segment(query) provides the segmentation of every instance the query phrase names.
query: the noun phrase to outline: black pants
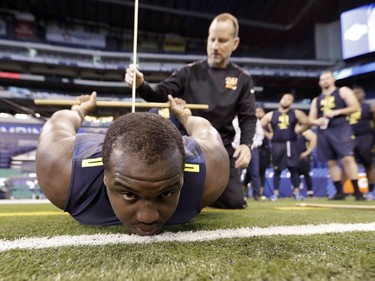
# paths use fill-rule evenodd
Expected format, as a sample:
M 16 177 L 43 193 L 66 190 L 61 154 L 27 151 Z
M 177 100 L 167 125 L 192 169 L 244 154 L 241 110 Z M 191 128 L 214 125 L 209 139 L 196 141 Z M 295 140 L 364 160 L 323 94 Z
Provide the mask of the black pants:
M 234 148 L 230 145 L 226 146 L 226 147 L 230 161 L 230 176 L 228 184 L 221 196 L 211 205 L 213 207 L 227 209 L 242 209 L 247 207 L 247 205 L 243 188 L 240 175 L 241 170 L 235 168 L 235 163 L 236 159 L 233 158 Z
M 245 177 L 243 182 L 243 186 L 246 186 L 251 182 L 252 187 L 253 195 L 258 196 L 260 196 L 261 179 L 260 172 L 259 167 L 260 169 L 259 160 L 259 152 L 258 148 L 254 148 L 251 152 L 251 160 L 246 170 L 246 172 Z

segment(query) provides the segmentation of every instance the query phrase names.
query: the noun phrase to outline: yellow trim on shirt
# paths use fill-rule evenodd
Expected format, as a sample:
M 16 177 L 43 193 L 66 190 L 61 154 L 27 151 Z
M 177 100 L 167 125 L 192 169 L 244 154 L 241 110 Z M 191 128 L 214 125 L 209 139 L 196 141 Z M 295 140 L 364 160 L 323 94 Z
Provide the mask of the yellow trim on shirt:
M 83 159 L 81 165 L 82 168 L 90 167 L 103 166 L 102 157 L 97 157 L 99 158 Z M 199 164 L 193 164 L 185 163 L 185 166 L 184 171 L 187 172 L 191 172 L 198 173 L 200 172 L 200 168 Z
M 193 164 L 185 163 L 185 167 L 184 171 L 187 172 L 193 172 L 198 173 L 200 172 L 200 168 L 199 164 Z
M 83 159 L 81 165 L 82 168 L 88 167 L 92 167 L 101 166 L 103 165 L 102 158 L 103 157 L 99 157 L 97 158 L 87 159 Z

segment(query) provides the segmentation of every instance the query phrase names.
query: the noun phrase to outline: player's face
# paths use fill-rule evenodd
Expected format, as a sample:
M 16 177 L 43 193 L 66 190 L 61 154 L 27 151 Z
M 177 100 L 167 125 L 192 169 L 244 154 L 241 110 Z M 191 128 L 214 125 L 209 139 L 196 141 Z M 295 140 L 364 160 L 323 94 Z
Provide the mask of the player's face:
M 287 109 L 285 108 L 289 108 L 292 104 L 294 100 L 293 96 L 289 94 L 285 94 L 285 96 L 284 94 L 280 101 L 280 105 L 281 107 Z
M 183 181 L 183 172 L 178 164 L 177 158 L 172 156 L 168 159 L 162 159 L 158 160 L 152 165 L 146 164 L 142 161 L 127 158 L 121 153 L 113 150 L 111 158 L 111 164 L 115 163 L 110 170 L 105 172 L 104 182 L 107 187 L 109 198 L 113 209 L 116 215 L 128 231 L 140 235 L 151 235 L 159 233 L 166 222 L 173 214 L 177 206 Z
M 322 73 L 320 76 L 319 82 L 319 86 L 323 89 L 327 89 L 333 86 L 334 86 L 335 80 L 331 72 L 325 72 L 327 73 Z
M 232 53 L 237 47 L 239 43 L 239 38 L 233 36 L 234 30 L 233 23 L 229 20 L 224 21 L 213 21 L 209 29 L 209 33 L 207 41 L 207 49 L 208 61 L 209 65 L 214 67 L 221 68 L 225 68 Z
M 256 109 L 255 113 L 257 118 L 260 119 L 265 115 L 265 112 L 263 108 L 256 108 Z
M 361 89 L 355 88 L 353 91 L 353 92 L 357 98 L 359 102 L 360 101 L 363 101 L 365 98 L 365 94 L 363 90 Z

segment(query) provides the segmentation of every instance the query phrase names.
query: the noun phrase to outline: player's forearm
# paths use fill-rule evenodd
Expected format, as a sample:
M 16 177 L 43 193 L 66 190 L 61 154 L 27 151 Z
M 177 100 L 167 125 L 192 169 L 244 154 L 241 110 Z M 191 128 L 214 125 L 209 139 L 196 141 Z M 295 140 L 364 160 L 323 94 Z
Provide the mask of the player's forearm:
M 241 133 L 240 145 L 241 144 L 245 144 L 249 146 L 250 147 L 253 141 L 256 129 L 256 125 L 257 119 L 255 115 L 254 116 L 250 116 L 244 121 L 240 123 Z
M 309 115 L 308 120 L 310 126 L 314 126 L 318 125 L 318 118 L 315 116 L 310 116 Z
M 349 115 L 356 112 L 361 110 L 362 109 L 358 106 L 356 105 L 353 105 L 349 106 L 345 108 L 335 110 L 337 114 L 336 113 L 336 117 L 338 115 Z
M 297 134 L 301 134 L 307 130 L 311 127 L 311 125 L 309 121 L 309 120 L 307 120 L 308 122 L 305 124 L 300 124 L 300 125 L 296 131 Z
M 45 127 L 53 129 L 55 131 L 60 131 L 70 135 L 75 135 L 78 130 L 80 127 L 85 115 L 82 110 L 76 109 L 74 110 L 60 110 L 54 113 L 50 119 L 47 123 Z
M 148 83 L 149 82 L 144 81 L 141 86 L 137 89 L 138 94 L 145 100 L 149 102 L 165 102 L 168 100 L 167 95 L 168 97 L 168 93 L 167 91 L 163 91 L 163 89 L 155 88 L 151 87 Z

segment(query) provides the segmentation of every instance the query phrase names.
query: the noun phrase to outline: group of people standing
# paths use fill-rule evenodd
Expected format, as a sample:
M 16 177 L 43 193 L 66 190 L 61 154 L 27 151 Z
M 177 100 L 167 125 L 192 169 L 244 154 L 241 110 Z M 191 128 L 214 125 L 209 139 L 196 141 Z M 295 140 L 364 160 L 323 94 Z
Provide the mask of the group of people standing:
M 374 192 L 375 175 L 373 154 L 374 144 L 374 133 L 375 107 L 364 102 L 365 94 L 363 87 L 356 86 L 351 89 L 347 87 L 336 88 L 332 71 L 328 70 L 321 72 L 319 84 L 323 92 L 312 101 L 308 116 L 301 110 L 291 108 L 294 99 L 292 94 L 287 93 L 282 96 L 277 110 L 271 111 L 260 117 L 260 122 L 265 132 L 267 132 L 266 147 L 271 143 L 271 147 L 266 150 L 270 151 L 270 155 L 265 157 L 272 159 L 273 173 L 273 194 L 269 200 L 276 201 L 279 195 L 280 175 L 285 168 L 289 170 L 291 182 L 293 189 L 293 196 L 298 200 L 304 200 L 300 193 L 300 175 L 304 176 L 307 189 L 307 195 L 313 196 L 312 180 L 310 173 L 312 151 L 316 148 L 317 158 L 321 161 L 326 162 L 330 177 L 337 192 L 330 200 L 344 200 L 346 196 L 343 190 L 343 184 L 348 178 L 354 190 L 353 195 L 357 201 L 368 200 L 374 200 Z M 363 165 L 367 179 L 369 192 L 364 196 L 358 187 L 358 163 Z M 257 181 L 252 182 L 254 198 L 256 200 L 261 196 L 262 188 Z M 245 176 L 244 186 L 248 184 L 247 176 Z M 247 174 L 252 174 L 251 169 L 247 168 Z M 263 166 L 255 157 L 258 166 Z M 261 175 L 264 179 L 264 170 Z
M 262 198 L 265 184 L 265 172 L 272 162 L 273 170 L 273 193 L 269 199 L 275 202 L 278 198 L 280 193 L 280 183 L 282 171 L 287 168 L 289 170 L 293 191 L 292 195 L 298 200 L 303 200 L 304 198 L 300 193 L 300 175 L 304 175 L 308 191 L 308 195 L 313 196 L 312 182 L 310 172 L 311 153 L 316 145 L 316 136 L 309 127 L 309 123 L 307 115 L 302 111 L 298 109 L 292 109 L 294 97 L 291 93 L 285 93 L 280 100 L 278 109 L 267 113 L 262 107 L 257 107 L 257 117 L 265 136 L 256 149 L 252 150 L 252 154 L 260 154 L 262 157 L 251 158 L 254 163 L 250 163 L 245 175 L 244 186 L 246 187 L 249 182 L 249 175 L 251 175 L 253 192 L 253 196 L 256 201 Z M 259 166 L 258 175 L 253 172 L 252 165 Z M 260 181 L 253 180 L 260 177 Z

